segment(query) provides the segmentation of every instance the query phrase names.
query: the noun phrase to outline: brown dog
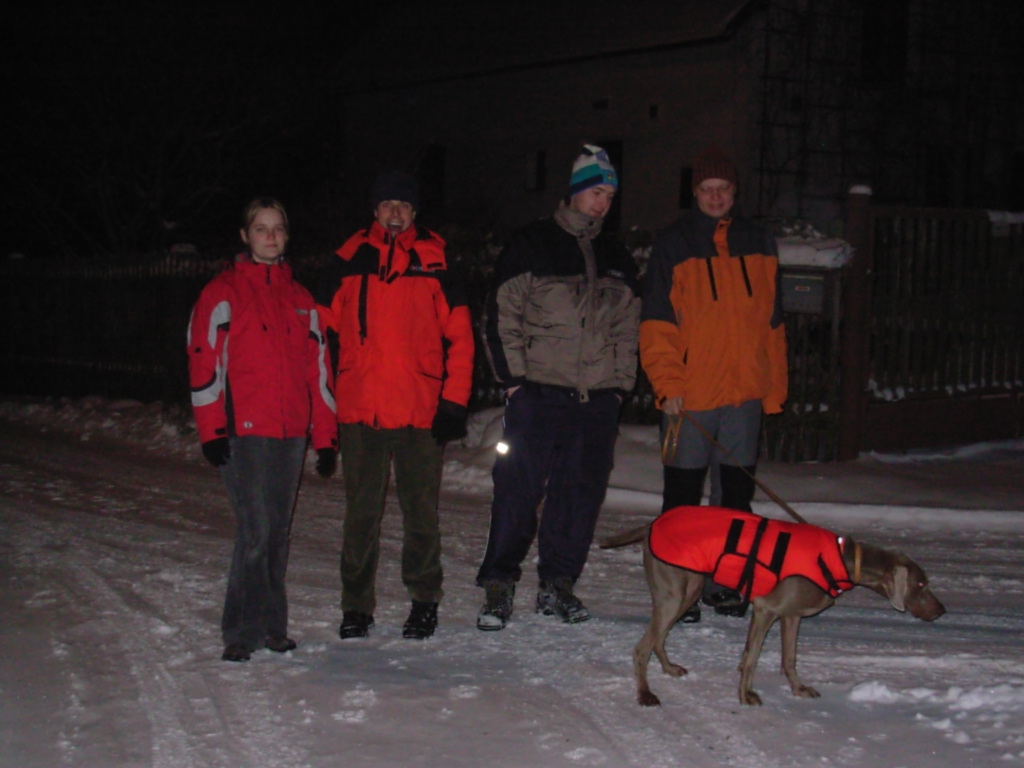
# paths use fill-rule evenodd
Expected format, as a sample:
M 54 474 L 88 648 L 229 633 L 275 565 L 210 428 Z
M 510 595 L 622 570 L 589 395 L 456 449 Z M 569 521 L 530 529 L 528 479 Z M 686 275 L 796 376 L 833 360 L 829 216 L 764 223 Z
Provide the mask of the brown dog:
M 661 702 L 648 686 L 647 668 L 651 652 L 656 654 L 665 673 L 678 678 L 688 672 L 685 668 L 670 661 L 665 650 L 665 640 L 671 628 L 702 593 L 705 573 L 676 566 L 662 560 L 651 553 L 650 524 L 601 540 L 600 548 L 613 548 L 642 541 L 644 545 L 644 570 L 652 598 L 652 614 L 649 626 L 634 650 L 633 657 L 639 705 L 656 707 Z M 834 604 L 835 597 L 808 578 L 794 575 L 780 579 L 769 592 L 751 599 L 753 612 L 740 664 L 739 699 L 742 704 L 761 705 L 761 699 L 752 687 L 754 673 L 766 634 L 777 619 L 781 619 L 782 667 L 794 695 L 804 698 L 817 698 L 818 692 L 800 681 L 796 668 L 798 626 L 802 617 L 815 615 Z M 902 554 L 836 537 L 847 572 L 847 583 L 868 587 L 887 598 L 895 609 L 927 621 L 935 620 L 946 611 L 929 589 L 926 575 L 918 565 Z M 732 510 L 717 510 L 724 515 L 734 514 Z

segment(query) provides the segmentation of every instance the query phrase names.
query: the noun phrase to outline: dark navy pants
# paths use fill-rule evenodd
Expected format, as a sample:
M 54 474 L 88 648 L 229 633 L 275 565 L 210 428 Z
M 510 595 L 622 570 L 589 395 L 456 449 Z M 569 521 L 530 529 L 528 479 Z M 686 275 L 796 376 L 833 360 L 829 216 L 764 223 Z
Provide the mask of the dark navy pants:
M 222 634 L 225 645 L 237 644 L 252 650 L 262 647 L 268 635 L 286 635 L 288 617 L 285 580 L 289 548 L 290 525 L 307 445 L 306 438 L 281 439 L 257 437 L 230 438 L 231 457 L 221 470 L 236 519 L 237 529 L 222 618 Z
M 565 576 L 577 580 L 584 568 L 612 467 L 620 401 L 613 391 L 599 392 L 583 403 L 576 394 L 559 388 L 527 383 L 506 402 L 503 441 L 509 448 L 508 453 L 498 455 L 492 473 L 494 488 L 488 544 L 477 578 L 478 585 L 488 580 L 520 580 L 522 563 L 537 535 L 539 560 L 538 576 L 546 581 Z M 538 510 L 543 499 L 543 508 L 538 522 Z

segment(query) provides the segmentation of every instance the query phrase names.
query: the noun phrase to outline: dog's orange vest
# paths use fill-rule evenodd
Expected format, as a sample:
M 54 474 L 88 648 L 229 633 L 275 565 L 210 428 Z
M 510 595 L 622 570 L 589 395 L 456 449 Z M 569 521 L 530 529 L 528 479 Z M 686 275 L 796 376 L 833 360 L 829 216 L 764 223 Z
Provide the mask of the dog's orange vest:
M 741 511 L 709 506 L 682 506 L 665 511 L 651 524 L 649 541 L 652 554 L 660 560 L 682 568 L 711 575 L 716 583 L 739 592 L 749 599 L 769 593 L 782 579 L 792 576 L 804 576 L 833 597 L 854 586 L 843 560 L 840 539 L 833 532 L 811 525 L 784 522 Z

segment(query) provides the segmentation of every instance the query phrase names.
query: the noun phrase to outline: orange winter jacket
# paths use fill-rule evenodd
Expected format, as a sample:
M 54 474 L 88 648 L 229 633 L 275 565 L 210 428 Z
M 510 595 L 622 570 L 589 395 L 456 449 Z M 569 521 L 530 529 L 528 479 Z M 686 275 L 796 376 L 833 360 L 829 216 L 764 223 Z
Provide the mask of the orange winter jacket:
M 652 554 L 660 560 L 690 570 L 711 575 L 716 583 L 739 592 L 749 599 L 767 594 L 783 579 L 800 575 L 810 580 L 833 597 L 854 586 L 842 557 L 841 540 L 834 533 L 810 524 L 800 524 L 765 518 L 747 512 L 708 506 L 682 506 L 665 511 L 651 525 L 649 542 Z
M 679 396 L 688 410 L 708 410 L 760 399 L 765 413 L 779 413 L 787 396 L 787 361 L 775 240 L 760 227 L 743 219 L 715 219 L 695 210 L 672 225 L 654 244 L 645 278 L 640 331 L 640 359 L 659 401 Z
M 472 325 L 464 291 L 455 276 L 447 269 L 443 238 L 415 225 L 394 238 L 376 221 L 368 228 L 355 233 L 337 252 L 339 259 L 332 284 L 338 287 L 325 314 L 325 323 L 339 335 L 336 385 L 338 422 L 361 423 L 381 428 L 429 428 L 441 399 L 465 408 L 471 395 L 474 348 Z

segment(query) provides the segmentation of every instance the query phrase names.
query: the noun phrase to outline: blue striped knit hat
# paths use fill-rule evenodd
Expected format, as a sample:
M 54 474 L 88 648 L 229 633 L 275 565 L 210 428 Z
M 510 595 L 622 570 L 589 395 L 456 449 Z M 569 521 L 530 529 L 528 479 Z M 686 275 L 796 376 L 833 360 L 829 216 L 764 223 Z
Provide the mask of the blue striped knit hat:
M 571 197 L 587 189 L 602 184 L 608 184 L 618 190 L 618 176 L 609 159 L 607 152 L 601 147 L 590 144 L 584 144 L 581 154 L 574 161 L 567 197 Z

